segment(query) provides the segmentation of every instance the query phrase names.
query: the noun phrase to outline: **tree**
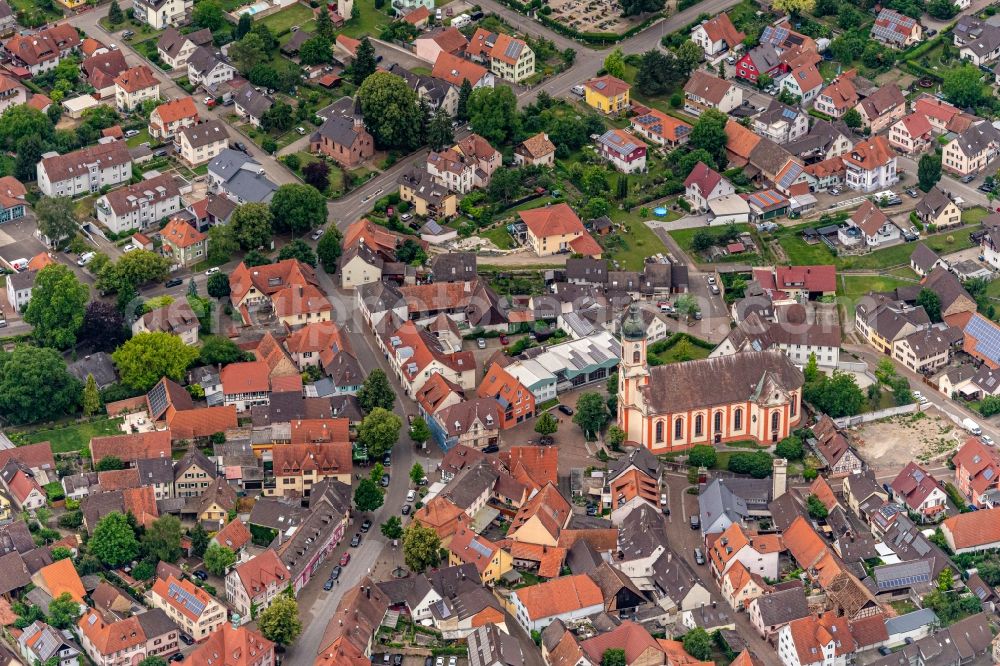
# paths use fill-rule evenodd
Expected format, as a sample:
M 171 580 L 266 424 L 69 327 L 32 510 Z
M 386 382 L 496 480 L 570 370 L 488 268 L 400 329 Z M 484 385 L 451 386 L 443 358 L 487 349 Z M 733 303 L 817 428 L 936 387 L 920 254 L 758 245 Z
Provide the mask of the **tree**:
M 523 174 L 514 169 L 499 169 L 494 174 L 487 189 L 487 194 L 491 200 L 506 205 L 515 200 L 522 187 Z
M 63 546 L 59 546 L 51 549 L 51 555 L 54 561 L 58 561 L 64 559 L 68 559 L 73 556 L 72 551 L 68 548 Z
M 586 392 L 579 396 L 575 413 L 572 420 L 583 430 L 586 439 L 593 439 L 603 428 L 610 418 L 604 398 L 596 392 Z
M 352 80 L 355 85 L 362 85 L 370 76 L 376 72 L 377 66 L 376 57 L 374 48 L 368 38 L 364 36 L 358 46 L 354 62 L 351 66 L 350 71 Z
M 75 234 L 78 226 L 72 201 L 69 197 L 42 197 L 34 207 L 39 231 L 59 247 L 63 247 Z
M 436 532 L 433 528 L 423 526 L 413 521 L 404 531 L 403 540 L 404 560 L 408 568 L 417 573 L 421 573 L 429 567 L 436 567 L 440 562 L 441 541 Z
M 717 453 L 714 447 L 710 445 L 696 445 L 689 450 L 687 462 L 690 467 L 701 467 L 710 468 L 715 465 L 717 458 Z
M 387 539 L 397 540 L 403 535 L 403 529 L 401 519 L 397 516 L 393 515 L 379 527 L 381 532 Z
M 76 344 L 76 336 L 83 323 L 88 295 L 88 287 L 80 282 L 70 268 L 62 264 L 50 264 L 39 271 L 36 276 L 31 299 L 23 317 L 25 321 L 34 326 L 34 337 L 43 346 L 66 349 Z
M 48 142 L 54 135 L 54 125 L 47 115 L 36 109 L 23 104 L 8 107 L 0 116 L 0 143 L 5 150 L 13 151 L 22 138 L 32 136 L 40 138 L 44 142 Z
M 925 192 L 929 192 L 941 178 L 941 155 L 934 153 L 923 154 L 918 163 L 918 181 L 920 189 Z
M 324 193 L 329 188 L 329 180 L 330 166 L 323 160 L 316 160 L 306 165 L 303 169 L 303 176 L 305 183 Z
M 317 252 L 318 258 L 324 270 L 328 273 L 332 273 L 336 272 L 337 264 L 342 251 L 342 233 L 334 224 L 326 229 L 317 246 Z
M 667 93 L 689 75 L 691 68 L 677 56 L 672 53 L 666 53 L 659 49 L 654 49 L 643 54 L 636 77 L 636 86 L 645 95 L 659 95 Z M 699 58 L 701 55 L 701 49 L 695 45 Z M 690 59 L 685 49 L 685 58 Z
M 155 656 L 148 656 L 139 662 L 138 666 L 168 666 L 168 662 L 161 657 Z M 246 15 L 242 15 L 245 17 Z
M 246 360 L 247 353 L 240 349 L 231 339 L 219 336 L 208 335 L 201 338 L 202 346 L 199 355 L 199 362 L 205 365 L 225 365 Z
M 378 408 L 391 411 L 395 402 L 395 394 L 384 371 L 380 369 L 374 369 L 366 378 L 357 395 L 359 405 L 365 413 L 369 413 Z
M 665 0 L 627 0 L 622 3 L 622 16 L 633 16 L 645 13 L 662 11 L 665 5 Z
M 232 214 L 230 223 L 234 230 L 236 239 L 245 251 L 262 247 L 270 242 L 273 232 L 272 227 L 274 220 L 271 207 L 264 203 L 248 203 L 237 207 Z
M 197 557 L 203 557 L 208 547 L 209 537 L 201 523 L 197 522 L 194 527 L 189 531 L 189 535 L 192 545 L 192 554 Z
M 398 440 L 401 426 L 401 421 L 395 414 L 383 408 L 377 407 L 366 415 L 358 429 L 358 440 L 365 445 L 370 455 L 376 458 L 380 458 L 390 451 Z
M 122 470 L 125 466 L 123 461 L 118 457 L 109 455 L 101 459 L 95 466 L 95 471 L 99 472 L 106 471 L 111 471 Z
M 235 235 L 235 231 L 232 224 L 216 225 L 210 228 L 208 232 L 208 241 L 209 245 L 208 256 L 208 260 L 215 264 L 225 263 L 235 253 L 241 248 Z
M 34 181 L 37 176 L 37 165 L 45 151 L 45 145 L 40 137 L 32 135 L 20 138 L 17 143 L 14 170 L 14 176 L 24 182 Z
M 87 417 L 92 416 L 98 412 L 101 408 L 101 400 L 99 391 L 94 376 L 88 373 L 81 400 L 83 413 Z
M 279 187 L 274 194 L 270 204 L 270 208 L 275 224 L 275 230 L 281 232 L 288 232 L 294 235 L 302 235 L 315 228 L 323 225 L 327 218 L 327 209 L 325 197 L 313 187 L 302 184 L 286 184 Z
M 57 629 L 68 629 L 75 625 L 81 614 L 79 602 L 73 599 L 69 592 L 64 592 L 49 603 L 49 623 Z
M 291 645 L 302 631 L 302 624 L 298 615 L 299 611 L 297 602 L 293 597 L 285 595 L 277 595 L 271 603 L 258 617 L 257 621 L 259 630 L 264 637 L 271 641 L 280 645 Z
M 75 409 L 81 394 L 80 382 L 67 371 L 65 360 L 54 349 L 19 345 L 10 353 L 0 351 L 0 415 L 15 424 L 28 424 L 60 417 Z
M 119 512 L 113 512 L 102 517 L 96 526 L 88 543 L 88 551 L 107 566 L 116 568 L 132 561 L 138 555 L 139 545 L 132 526 L 126 515 Z
M 468 110 L 468 102 L 473 91 L 472 85 L 467 79 L 463 79 L 459 92 L 459 96 L 456 108 L 456 118 L 461 121 L 465 121 L 469 119 Z
M 861 115 L 855 108 L 851 108 L 843 115 L 842 120 L 846 126 L 852 129 L 856 129 L 862 126 L 863 121 Z
M 801 438 L 796 435 L 792 435 L 781 440 L 777 445 L 775 449 L 775 454 L 779 457 L 794 461 L 801 460 L 804 455 L 804 450 Z
M 433 115 L 427 129 L 427 142 L 433 150 L 440 150 L 449 145 L 454 141 L 454 137 L 452 125 L 452 118 L 442 109 L 438 109 Z
M 207 547 L 204 556 L 204 566 L 207 571 L 221 577 L 225 575 L 227 569 L 236 563 L 237 558 L 235 553 L 229 548 L 216 543 L 213 543 Z
M 113 26 L 121 23 L 125 20 L 125 16 L 117 0 L 112 0 L 109 6 L 108 15 L 108 22 Z
M 739 474 L 748 474 L 757 479 L 768 477 L 772 470 L 772 458 L 767 452 L 758 450 L 751 452 L 739 452 L 733 453 L 730 457 L 727 467 L 729 471 Z
M 613 450 L 619 450 L 625 440 L 626 436 L 625 432 L 620 427 L 613 425 L 609 428 L 605 438 L 605 440 L 608 446 Z
M 549 412 L 544 412 L 537 417 L 534 429 L 535 432 L 542 436 L 552 436 L 558 429 L 558 420 Z
M 187 368 L 199 355 L 198 350 L 185 344 L 178 336 L 163 332 L 140 332 L 124 344 L 111 355 L 119 372 L 122 382 L 136 390 L 146 391 L 165 376 L 175 381 L 181 381 Z
M 267 59 L 267 47 L 261 36 L 253 32 L 250 32 L 238 41 L 231 44 L 229 50 L 229 55 L 232 60 L 240 71 L 246 73 L 257 63 Z
M 601 658 L 601 666 L 627 666 L 626 655 L 624 649 L 611 648 L 604 651 Z
M 858 386 L 856 381 L 852 374 L 834 371 L 832 378 L 822 374 L 820 379 L 805 386 L 803 392 L 804 399 L 822 412 L 834 418 L 859 414 L 865 403 L 865 395 Z
M 411 481 L 415 484 L 417 484 L 424 478 L 425 474 L 423 467 L 418 462 L 413 465 L 410 470 L 409 475 Z
M 316 266 L 317 260 L 315 252 L 306 242 L 300 239 L 295 239 L 282 247 L 278 254 L 278 260 L 295 259 L 312 267 Z
M 431 436 L 431 432 L 425 420 L 421 417 L 417 415 L 414 419 L 410 427 L 410 438 L 417 444 L 423 445 Z M 419 478 L 414 480 L 415 482 L 419 481 Z M 423 478 L 422 473 L 420 478 Z M 419 465 L 416 463 L 415 467 Z
M 942 321 L 941 310 L 941 300 L 937 293 L 930 289 L 925 287 L 919 291 L 916 301 L 916 305 L 923 306 L 929 318 L 932 323 L 938 323 Z
M 197 25 L 215 32 L 221 29 L 225 22 L 223 11 L 219 4 L 214 0 L 201 0 L 194 8 L 192 15 L 192 21 Z
M 400 262 L 417 266 L 423 265 L 427 259 L 427 254 L 419 244 L 408 238 L 396 248 L 396 260 Z
M 249 13 L 241 14 L 233 35 L 235 40 L 239 40 L 241 39 L 250 32 L 253 26 L 253 18 Z
M 624 55 L 620 48 L 616 48 L 611 53 L 607 55 L 603 62 L 603 69 L 610 75 L 620 79 L 625 78 L 625 64 Z
M 288 131 L 293 125 L 295 118 L 293 109 L 289 104 L 278 99 L 261 117 L 261 125 L 266 131 L 277 130 L 283 132 Z
M 317 35 L 302 44 L 299 51 L 300 62 L 305 66 L 330 63 L 333 59 L 332 43 L 330 39 L 321 35 Z
M 163 280 L 169 272 L 170 261 L 156 252 L 139 248 L 123 255 L 116 263 L 107 265 L 98 275 L 97 285 L 98 289 L 110 292 L 130 291 L 148 282 Z
M 495 87 L 497 88 L 482 87 L 473 91 L 468 101 L 468 111 L 470 122 L 476 132 L 494 144 L 504 144 L 512 142 L 520 130 L 520 115 L 517 110 L 517 100 L 511 88 L 507 86 Z
M 700 116 L 692 128 L 688 144 L 691 149 L 704 149 L 712 156 L 718 166 L 724 166 L 727 160 L 725 150 L 727 139 L 725 129 L 728 119 L 726 115 L 714 109 L 709 109 Z
M 322 5 L 316 21 L 316 34 L 327 39 L 331 42 L 336 38 L 336 31 L 331 19 L 328 9 L 325 5 Z
M 827 508 L 817 495 L 813 494 L 810 494 L 807 499 L 807 508 L 809 516 L 817 520 L 823 520 L 827 517 L 829 512 Z
M 180 520 L 175 516 L 167 514 L 158 518 L 147 527 L 142 538 L 142 544 L 143 550 L 147 557 L 168 562 L 175 562 L 181 557 L 181 550 L 182 530 Z
M 220 299 L 227 298 L 230 294 L 229 276 L 220 272 L 214 274 L 207 279 L 207 291 L 210 297 Z
M 696 659 L 703 661 L 709 660 L 711 656 L 712 646 L 711 638 L 705 629 L 700 627 L 696 627 L 685 634 L 682 641 L 684 649 L 687 653 Z
M 941 20 L 948 20 L 954 17 L 959 11 L 957 6 L 950 0 L 931 0 L 926 4 L 927 13 L 934 18 Z
M 375 482 L 368 478 L 362 478 L 355 489 L 354 500 L 357 510 L 361 512 L 367 512 L 374 511 L 381 507 L 384 501 L 384 497 L 379 485 Z
M 967 64 L 947 71 L 943 74 L 942 91 L 948 101 L 962 108 L 975 106 L 984 102 L 988 97 L 987 88 L 982 81 L 983 71 L 972 65 Z

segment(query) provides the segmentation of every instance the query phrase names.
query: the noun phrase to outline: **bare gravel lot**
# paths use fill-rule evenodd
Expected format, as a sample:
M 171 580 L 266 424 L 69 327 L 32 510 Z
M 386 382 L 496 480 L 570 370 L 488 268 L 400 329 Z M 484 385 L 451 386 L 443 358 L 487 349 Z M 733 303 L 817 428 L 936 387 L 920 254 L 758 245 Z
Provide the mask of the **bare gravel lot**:
M 876 470 L 882 469 L 897 470 L 912 461 L 924 464 L 942 461 L 964 441 L 966 435 L 951 422 L 927 412 L 916 412 L 915 414 L 894 417 L 852 428 L 850 432 L 861 457 Z

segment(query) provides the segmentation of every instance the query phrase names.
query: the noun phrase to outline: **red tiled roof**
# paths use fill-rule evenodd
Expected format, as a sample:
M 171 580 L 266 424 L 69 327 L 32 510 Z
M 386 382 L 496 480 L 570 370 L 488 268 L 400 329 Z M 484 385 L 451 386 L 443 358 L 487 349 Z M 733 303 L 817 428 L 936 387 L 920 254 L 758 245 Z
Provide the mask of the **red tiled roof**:
M 991 508 L 952 516 L 944 520 L 941 525 L 942 529 L 946 534 L 951 536 L 951 542 L 956 550 L 985 548 L 1000 542 L 1000 508 Z
M 461 86 L 466 79 L 475 87 L 488 73 L 484 67 L 442 50 L 437 57 L 432 70 L 432 76 L 439 78 L 455 86 Z
M 226 547 L 235 552 L 237 552 L 250 542 L 252 537 L 251 533 L 245 524 L 237 518 L 228 523 L 217 533 L 213 536 L 213 540 L 221 546 Z M 267 550 L 263 552 L 275 552 L 272 550 Z
M 140 65 L 120 73 L 115 79 L 115 84 L 127 92 L 132 93 L 159 85 L 159 81 L 153 74 L 151 69 L 145 65 Z
M 701 25 L 710 39 L 714 42 L 724 41 L 729 48 L 732 49 L 741 44 L 747 36 L 744 33 L 737 30 L 729 17 L 725 12 L 707 21 Z
M 875 136 L 867 141 L 859 142 L 847 153 L 842 156 L 843 161 L 851 163 L 865 170 L 872 170 L 889 162 L 895 155 L 884 136 Z
M 171 435 L 170 430 L 117 435 L 92 438 L 90 443 L 91 455 L 94 464 L 99 463 L 105 457 L 112 456 L 126 462 L 142 459 L 161 458 L 169 459 L 171 455 Z
M 262 361 L 230 363 L 221 370 L 220 377 L 224 394 L 231 395 L 246 393 L 266 392 L 270 391 L 269 372 L 267 364 Z
M 631 86 L 626 82 L 618 78 L 611 75 L 604 75 L 602 76 L 593 78 L 585 82 L 584 86 L 594 92 L 607 98 L 611 98 L 625 93 L 629 91 Z
M 997 485 L 1000 480 L 1000 454 L 994 448 L 986 446 L 978 437 L 969 437 L 952 459 L 959 473 L 969 476 L 969 484 L 974 493 L 978 495 L 988 489 Z
M 600 589 L 589 576 L 582 574 L 565 576 L 532 586 L 518 589 L 514 594 L 518 597 L 526 612 L 529 620 L 533 621 L 594 606 L 603 605 L 603 596 Z
M 519 216 L 533 234 L 538 238 L 559 235 L 569 235 L 575 233 L 586 233 L 582 221 L 567 203 L 560 203 L 555 205 L 530 210 L 520 211 Z
M 160 120 L 163 124 L 169 124 L 185 118 L 192 118 L 197 120 L 199 114 L 192 97 L 188 96 L 175 99 L 160 105 L 154 109 L 153 113 L 157 115 Z
M 138 468 L 126 468 L 128 469 L 102 471 L 98 472 L 98 484 L 102 491 L 108 491 L 123 490 L 127 488 L 136 488 L 141 485 Z
M 207 236 L 203 233 L 197 230 L 185 221 L 178 218 L 172 218 L 160 233 L 163 240 L 179 248 L 187 248 L 206 240 Z
M 691 171 L 684 183 L 685 188 L 693 185 L 697 185 L 703 197 L 707 197 L 722 180 L 722 176 L 718 172 L 699 161 Z
M 236 405 L 223 406 L 219 405 L 211 407 L 178 411 L 173 413 L 168 420 L 169 432 L 173 438 L 178 440 L 205 437 L 237 427 L 238 423 Z

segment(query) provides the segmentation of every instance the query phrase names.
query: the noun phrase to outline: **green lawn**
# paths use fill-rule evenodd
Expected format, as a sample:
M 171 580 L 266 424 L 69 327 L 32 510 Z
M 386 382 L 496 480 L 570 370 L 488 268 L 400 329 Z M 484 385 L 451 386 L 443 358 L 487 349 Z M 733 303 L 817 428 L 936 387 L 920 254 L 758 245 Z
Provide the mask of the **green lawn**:
M 136 147 L 145 142 L 153 143 L 148 130 L 148 126 L 141 129 L 139 134 L 128 139 L 126 141 L 127 146 L 131 148 Z
M 414 67 L 409 70 L 413 73 L 422 76 L 431 76 L 431 68 L 422 66 L 417 66 L 419 67 Z
M 648 358 L 655 359 L 653 363 L 662 364 L 668 364 L 707 358 L 712 350 L 693 343 L 681 336 L 673 344 L 665 345 L 658 342 L 649 347 Z
M 484 232 L 480 232 L 478 235 L 491 241 L 500 249 L 511 249 L 513 246 L 513 239 L 504 225 L 500 225 Z
M 296 3 L 276 13 L 261 19 L 260 23 L 268 26 L 274 35 L 282 35 L 290 30 L 291 27 L 296 25 L 301 26 L 315 17 L 312 9 L 304 5 Z
M 874 276 L 866 275 L 862 276 L 841 274 L 837 276 L 837 295 L 857 299 L 871 291 L 889 291 L 901 286 L 914 284 L 914 283 L 889 276 Z
M 704 226 L 695 228 L 681 229 L 669 231 L 670 236 L 674 239 L 685 253 L 686 253 L 694 260 L 699 260 L 700 256 L 692 247 L 694 236 L 699 232 L 705 230 Z M 748 254 L 734 255 L 727 259 L 730 261 L 744 261 L 751 262 L 756 255 Z M 748 224 L 736 224 L 735 228 L 740 233 L 752 231 Z M 714 229 L 708 228 L 709 233 L 721 233 L 721 226 Z
M 980 224 L 984 218 L 990 214 L 990 211 L 982 207 L 973 207 L 975 208 L 970 208 L 962 212 L 962 222 L 967 225 L 972 224 Z
M 359 18 L 348 20 L 342 33 L 350 37 L 359 38 L 365 35 L 377 35 L 381 32 L 381 28 L 390 22 L 388 15 L 374 7 L 374 0 L 356 0 L 353 6 L 359 10 Z
M 100 420 L 57 428 L 36 431 L 24 434 L 24 441 L 28 444 L 45 441 L 51 442 L 53 452 L 60 453 L 79 451 L 89 446 L 91 438 L 101 436 L 121 434 L 120 426 L 122 418 Z
M 624 248 L 610 247 L 603 257 L 616 261 L 620 264 L 620 270 L 641 271 L 647 257 L 660 253 L 666 252 L 666 247 L 660 237 L 644 223 L 648 219 L 656 219 L 669 222 L 681 216 L 671 210 L 665 218 L 654 218 L 651 213 L 647 216 L 640 216 L 638 207 L 630 213 L 616 208 L 611 211 L 609 215 L 614 222 L 625 224 L 629 232 L 622 234 L 617 234 L 624 243 Z M 601 244 L 607 247 L 606 241 Z

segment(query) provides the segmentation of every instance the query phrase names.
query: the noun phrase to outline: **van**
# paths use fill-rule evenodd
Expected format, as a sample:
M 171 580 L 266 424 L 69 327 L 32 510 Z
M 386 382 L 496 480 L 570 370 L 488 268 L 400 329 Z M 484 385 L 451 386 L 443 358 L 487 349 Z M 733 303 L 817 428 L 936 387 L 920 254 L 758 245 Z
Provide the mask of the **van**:
M 406 499 L 407 502 L 412 502 L 415 500 L 416 496 L 415 490 L 411 489 L 410 489 L 407 494 Z
M 86 252 L 81 255 L 77 262 L 78 266 L 82 267 L 88 265 L 92 261 L 95 256 L 95 252 Z

